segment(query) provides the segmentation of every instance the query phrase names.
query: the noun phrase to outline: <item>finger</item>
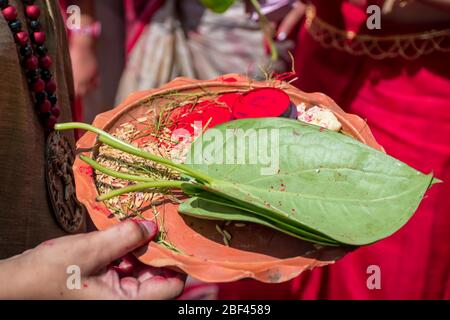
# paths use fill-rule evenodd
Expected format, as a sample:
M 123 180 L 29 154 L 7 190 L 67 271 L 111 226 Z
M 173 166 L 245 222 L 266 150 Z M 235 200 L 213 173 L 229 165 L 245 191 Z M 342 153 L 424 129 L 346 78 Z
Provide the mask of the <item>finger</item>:
M 301 20 L 305 13 L 306 8 L 304 4 L 298 2 L 294 8 L 290 11 L 282 21 L 279 26 L 277 32 L 277 40 L 280 41 L 284 41 L 290 35 L 293 30 Z
M 121 260 L 120 264 L 116 267 L 115 268 L 121 277 L 131 276 L 139 267 L 141 263 L 139 261 L 134 255 L 130 253 L 125 256 L 121 258 Z
M 162 276 L 160 277 L 170 278 L 176 276 L 176 274 L 172 271 L 168 269 L 164 268 L 158 268 L 144 265 L 144 266 L 139 267 L 133 274 L 134 277 L 139 280 L 140 284 L 141 283 L 147 280 L 156 276 Z
M 170 277 L 158 276 L 154 276 L 145 280 L 141 282 L 137 291 L 135 298 L 139 300 L 162 300 L 173 299 L 179 296 L 183 292 L 185 281 L 185 276 L 177 273 L 175 273 Z
M 120 280 L 120 287 L 121 295 L 125 297 L 125 299 L 135 299 L 138 295 L 139 288 L 140 284 L 138 280 L 136 278 L 130 277 L 125 277 Z
M 175 298 L 181 294 L 184 288 L 185 276 L 170 270 L 148 267 L 147 270 L 140 272 L 139 277 L 130 277 L 120 278 L 118 272 L 112 268 L 106 270 L 100 275 L 93 277 L 84 280 L 82 289 L 70 294 L 67 298 L 84 299 L 106 299 L 149 300 L 162 300 Z
M 157 235 L 158 229 L 156 224 L 151 221 L 128 221 L 114 226 L 104 231 L 99 231 L 88 235 L 84 245 L 88 246 L 89 254 L 89 259 L 85 259 L 86 262 L 84 266 L 87 273 L 94 272 L 101 269 L 110 263 L 124 256 L 149 242 Z

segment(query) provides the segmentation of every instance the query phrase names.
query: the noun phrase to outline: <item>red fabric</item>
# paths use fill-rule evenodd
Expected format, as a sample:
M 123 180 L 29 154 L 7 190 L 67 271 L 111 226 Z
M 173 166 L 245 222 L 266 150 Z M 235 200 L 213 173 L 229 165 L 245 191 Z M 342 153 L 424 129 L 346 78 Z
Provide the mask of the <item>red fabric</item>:
M 124 0 L 124 7 L 126 24 L 127 32 L 126 50 L 126 54 L 129 55 L 144 31 L 146 26 L 150 22 L 152 17 L 160 7 L 164 4 L 164 0 Z
M 288 283 L 279 285 L 267 285 L 250 281 L 221 285 L 220 298 L 319 299 L 450 299 L 450 77 L 449 54 L 437 53 L 425 56 L 415 61 L 407 61 L 400 58 L 377 61 L 366 57 L 357 57 L 332 49 L 325 49 L 312 39 L 303 28 L 299 35 L 298 49 L 296 53 L 296 64 L 299 77 L 297 86 L 304 91 L 321 91 L 335 99 L 341 107 L 366 119 L 379 143 L 385 147 L 387 153 L 426 173 L 432 172 L 445 183 L 434 186 L 423 201 L 419 209 L 407 225 L 394 235 L 373 245 L 358 249 L 331 266 L 311 271 Z M 369 290 L 366 283 L 368 278 L 367 269 L 370 265 L 378 265 L 381 271 L 381 290 Z M 338 11 L 326 8 L 317 11 L 338 27 L 347 24 L 350 19 L 342 19 Z M 321 4 L 331 5 L 329 1 L 321 1 Z M 344 13 L 356 9 L 346 8 Z
M 80 97 L 76 97 L 76 98 L 72 106 L 72 117 L 73 121 L 78 122 L 84 122 L 84 110 L 82 100 Z M 78 140 L 84 133 L 84 131 L 77 129 L 75 131 L 75 139 Z

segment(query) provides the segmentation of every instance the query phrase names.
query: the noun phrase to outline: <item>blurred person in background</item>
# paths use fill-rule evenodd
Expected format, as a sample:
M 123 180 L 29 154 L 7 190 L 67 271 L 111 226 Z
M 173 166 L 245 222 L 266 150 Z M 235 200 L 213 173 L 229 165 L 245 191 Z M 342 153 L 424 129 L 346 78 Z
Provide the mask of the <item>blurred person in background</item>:
M 79 7 L 80 19 L 80 28 L 68 27 L 69 46 L 74 74 L 74 82 L 76 97 L 73 111 L 75 120 L 91 123 L 96 115 L 110 109 L 114 104 L 116 92 L 125 62 L 125 52 L 124 48 L 125 34 L 123 4 L 123 0 L 87 0 L 79 1 L 59 0 L 62 13 L 66 19 L 73 19 L 78 9 L 70 6 L 74 5 Z
M 278 44 L 281 59 L 275 62 L 270 61 L 270 53 L 264 43 L 264 36 L 257 19 L 249 19 L 248 4 L 238 0 L 225 14 L 217 14 L 205 8 L 199 0 L 94 0 L 82 8 L 82 30 L 69 30 L 70 36 L 72 63 L 74 70 L 75 91 L 80 99 L 76 109 L 77 119 L 90 123 L 97 114 L 105 111 L 121 102 L 132 92 L 159 87 L 177 77 L 182 76 L 205 80 L 217 77 L 223 74 L 236 72 L 258 78 L 263 78 L 263 69 L 273 69 L 279 72 L 285 71 L 290 61 L 287 52 L 289 48 L 293 49 L 293 42 L 283 37 Z M 67 12 L 69 1 L 60 0 L 63 12 Z M 271 1 L 266 2 L 279 2 L 284 5 L 292 3 L 292 0 Z M 97 24 L 101 24 L 101 33 L 92 32 Z M 277 10 L 277 20 L 286 11 Z
M 260 78 L 264 76 L 262 70 L 271 68 L 281 72 L 286 69 L 286 65 L 280 60 L 274 62 L 270 60 L 270 54 L 264 44 L 264 35 L 258 22 L 249 18 L 244 1 L 238 1 L 223 14 L 217 14 L 205 8 L 199 0 L 153 0 L 149 1 L 125 0 L 125 6 L 127 33 L 126 51 L 127 55 L 127 63 L 121 79 L 116 102 L 120 102 L 132 92 L 159 87 L 179 76 L 183 76 L 203 80 L 212 79 L 227 73 L 236 73 L 247 74 L 254 78 Z M 289 44 L 286 42 L 279 48 L 282 58 L 286 58 Z
M 316 0 L 309 3 L 304 22 L 299 30 L 295 58 L 298 80 L 295 84 L 302 90 L 309 92 L 322 92 L 333 98 L 345 111 L 356 114 L 365 119 L 379 143 L 385 148 L 387 153 L 426 173 L 433 172 L 435 176 L 444 181 L 431 190 L 410 222 L 396 234 L 371 246 L 363 247 L 351 253 L 333 265 L 311 271 L 288 283 L 277 285 L 266 285 L 250 281 L 221 285 L 220 297 L 233 299 L 258 298 L 291 299 L 450 299 L 450 170 L 450 0 L 367 1 L 363 0 L 343 1 L 332 1 Z M 381 29 L 369 29 L 366 23 L 373 12 L 367 13 L 368 5 L 377 5 L 381 14 Z M 370 266 L 380 271 L 379 286 L 371 287 L 371 275 Z M 290 33 L 288 28 L 282 32 Z

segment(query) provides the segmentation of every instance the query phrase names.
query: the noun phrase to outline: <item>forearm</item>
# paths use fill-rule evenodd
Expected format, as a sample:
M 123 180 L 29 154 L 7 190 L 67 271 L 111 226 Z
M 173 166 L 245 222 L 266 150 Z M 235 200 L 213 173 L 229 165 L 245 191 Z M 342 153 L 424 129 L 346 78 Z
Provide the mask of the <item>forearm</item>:
M 450 13 L 450 0 L 418 0 L 423 3 L 446 11 Z
M 67 2 L 67 6 L 73 5 L 77 5 L 80 9 L 80 21 L 82 29 L 93 25 L 97 21 L 96 14 L 95 6 L 95 2 L 91 0 L 71 0 Z M 91 46 L 95 44 L 95 40 L 92 34 L 87 34 L 83 32 L 73 32 L 71 38 L 71 43 L 74 44 L 86 45 Z

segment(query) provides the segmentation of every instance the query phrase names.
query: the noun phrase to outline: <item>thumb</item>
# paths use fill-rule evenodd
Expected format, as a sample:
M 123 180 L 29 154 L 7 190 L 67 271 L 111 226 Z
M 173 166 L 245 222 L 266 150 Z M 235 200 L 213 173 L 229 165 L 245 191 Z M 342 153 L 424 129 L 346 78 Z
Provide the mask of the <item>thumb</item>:
M 89 272 L 97 271 L 105 267 L 112 262 L 135 250 L 151 241 L 158 234 L 158 227 L 153 221 L 139 221 L 129 220 L 129 221 L 118 224 L 106 230 L 95 232 L 90 234 L 86 244 L 89 246 L 89 258 L 85 266 L 85 270 Z

